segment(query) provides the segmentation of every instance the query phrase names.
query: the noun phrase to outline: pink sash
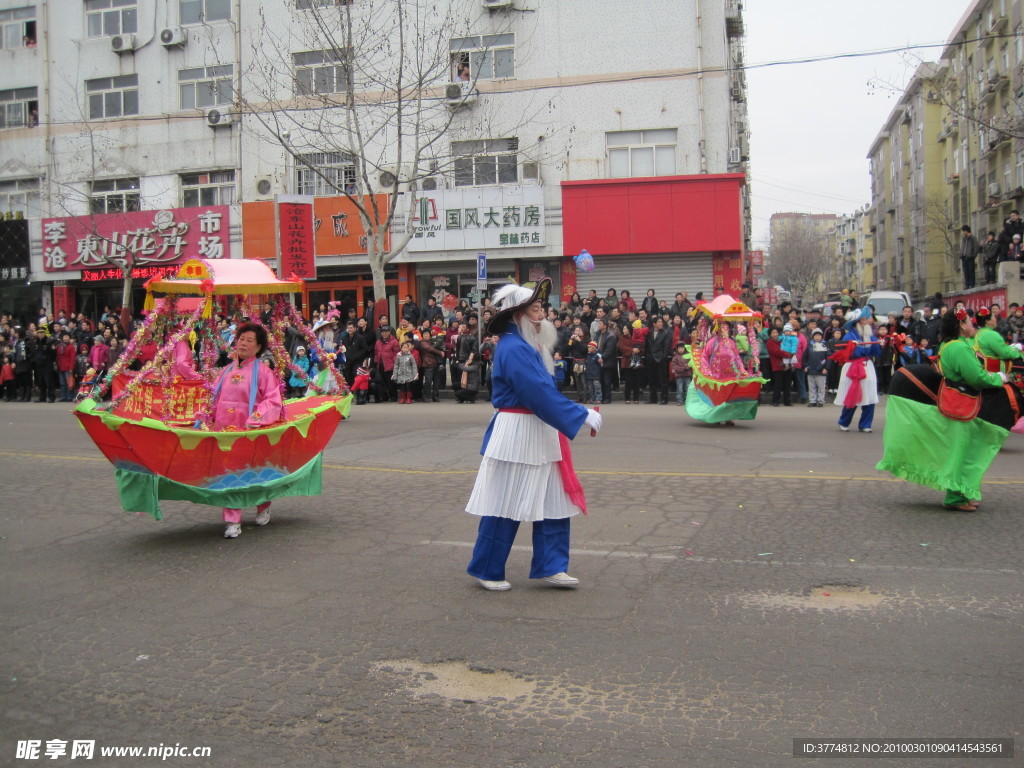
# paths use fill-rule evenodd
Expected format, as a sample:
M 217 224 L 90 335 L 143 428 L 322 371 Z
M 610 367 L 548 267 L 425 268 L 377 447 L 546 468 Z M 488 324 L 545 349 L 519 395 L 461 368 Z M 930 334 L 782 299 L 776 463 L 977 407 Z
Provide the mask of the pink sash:
M 561 460 L 556 462 L 563 486 L 571 501 L 580 509 L 583 514 L 587 515 L 585 495 L 583 488 L 574 470 L 569 440 L 563 433 L 558 432 Z M 533 415 L 532 411 L 526 408 L 518 407 L 510 407 L 508 408 L 498 408 L 499 412 Z
M 850 385 L 846 393 L 844 403 L 844 407 L 848 408 L 855 407 L 859 404 L 862 393 L 862 382 L 866 377 L 866 366 L 867 358 L 860 357 L 850 360 L 846 375 L 850 380 Z

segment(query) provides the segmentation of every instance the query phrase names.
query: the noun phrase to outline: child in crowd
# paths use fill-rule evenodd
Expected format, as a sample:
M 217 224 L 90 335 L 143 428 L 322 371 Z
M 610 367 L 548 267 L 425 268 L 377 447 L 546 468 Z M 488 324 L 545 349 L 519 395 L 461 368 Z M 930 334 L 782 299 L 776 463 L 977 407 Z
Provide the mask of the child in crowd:
M 684 405 L 686 396 L 692 379 L 692 369 L 689 361 L 686 356 L 688 351 L 685 343 L 681 341 L 676 345 L 676 349 L 670 363 L 670 371 L 675 378 L 676 392 L 676 401 L 679 406 Z
M 305 347 L 299 346 L 295 348 L 295 354 L 292 359 L 292 363 L 299 371 L 292 370 L 289 380 L 289 397 L 294 398 L 303 397 L 309 382 L 310 361 L 306 354 Z
M 928 364 L 932 355 L 932 351 L 927 346 L 927 339 L 922 338 L 920 343 L 916 342 L 912 336 L 908 335 L 907 340 L 899 352 L 901 363 L 905 366 L 909 365 Z
M 357 405 L 366 404 L 369 389 L 370 375 L 370 368 L 369 361 L 367 361 L 356 369 L 356 372 L 351 389 L 355 396 Z
M 15 372 L 15 366 L 13 360 L 13 355 L 5 355 L 0 366 L 0 395 L 1 393 L 5 402 L 12 402 L 15 398 L 15 381 L 16 377 Z
M 566 381 L 566 369 L 567 365 L 561 354 L 556 351 L 553 355 L 555 369 L 554 374 L 556 385 L 560 392 L 564 389 Z
M 837 393 L 841 369 L 841 365 L 837 365 L 834 360 L 827 360 L 827 371 L 826 384 L 827 392 L 833 394 Z M 833 328 L 831 331 L 831 338 L 826 342 L 826 346 L 829 356 L 833 355 L 837 350 L 839 345 L 843 343 L 844 331 L 840 328 Z
M 88 397 L 91 390 L 97 382 L 99 378 L 99 374 L 95 368 L 89 367 L 81 381 L 76 399 L 82 400 Z
M 588 402 L 593 403 L 601 403 L 602 399 L 601 376 L 601 357 L 597 350 L 598 346 L 596 341 L 590 341 L 588 344 L 588 353 L 585 364 L 585 376 L 587 384 L 588 394 Z
M 823 333 L 819 328 L 812 331 L 811 342 L 807 347 L 806 370 L 808 382 L 808 407 L 823 407 L 825 402 L 826 384 L 828 369 L 828 362 L 829 350 L 823 339 Z
M 418 378 L 418 370 L 415 358 L 412 353 L 413 341 L 406 340 L 401 344 L 400 351 L 395 360 L 392 376 L 392 380 L 396 383 L 399 395 L 398 400 L 399 404 L 412 404 L 412 398 L 411 384 Z

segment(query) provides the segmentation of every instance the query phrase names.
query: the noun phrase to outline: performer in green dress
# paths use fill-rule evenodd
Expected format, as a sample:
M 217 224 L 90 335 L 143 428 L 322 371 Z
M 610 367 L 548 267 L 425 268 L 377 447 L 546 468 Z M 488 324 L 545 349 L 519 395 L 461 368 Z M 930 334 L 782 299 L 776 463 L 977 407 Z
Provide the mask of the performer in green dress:
M 986 306 L 977 311 L 976 318 L 978 330 L 973 342 L 973 346 L 976 352 L 984 358 L 984 366 L 987 371 L 1010 373 L 1010 368 L 1014 361 L 1021 361 L 1024 357 L 1022 350 L 1022 344 L 1018 343 L 1013 345 L 1008 344 L 1000 333 L 995 330 L 996 318 Z
M 972 345 L 976 329 L 968 310 L 961 309 L 944 315 L 942 331 L 945 341 L 939 349 L 940 373 L 931 366 L 915 365 L 902 368 L 894 375 L 887 399 L 883 457 L 876 468 L 907 480 L 946 492 L 944 507 L 966 511 L 976 511 L 981 499 L 981 483 L 985 473 L 1007 438 L 1024 402 L 1018 389 L 1004 386 L 1008 379 L 1007 374 L 986 372 Z M 981 407 L 977 417 L 965 422 L 945 417 L 936 406 L 937 393 L 943 376 L 949 385 L 965 385 L 980 392 Z

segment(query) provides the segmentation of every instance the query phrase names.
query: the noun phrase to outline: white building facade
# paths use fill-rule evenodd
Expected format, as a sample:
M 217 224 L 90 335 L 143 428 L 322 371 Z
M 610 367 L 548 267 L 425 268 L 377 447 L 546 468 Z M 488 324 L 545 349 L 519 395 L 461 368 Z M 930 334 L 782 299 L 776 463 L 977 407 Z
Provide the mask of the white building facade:
M 636 14 L 609 0 L 461 0 L 416 19 L 419 3 L 380 3 L 361 0 L 85 0 L 81 3 L 0 0 L 0 209 L 16 228 L 28 228 L 29 254 L 0 249 L 0 307 L 25 310 L 26 301 L 93 315 L 121 297 L 118 270 L 129 261 L 142 279 L 189 258 L 273 257 L 272 202 L 279 195 L 315 195 L 316 272 L 303 299 L 314 305 L 333 298 L 361 310 L 372 297 L 364 230 L 353 202 L 380 198 L 396 215 L 388 248 L 407 242 L 386 269 L 388 297 L 466 296 L 476 283 L 477 253 L 486 252 L 490 282 L 552 275 L 566 299 L 571 289 L 627 287 L 635 296 L 652 287 L 671 303 L 675 290 L 737 290 L 749 237 L 749 205 L 745 182 L 748 131 L 742 65 L 743 12 L 737 0 L 651 0 Z M 419 68 L 396 89 L 398 50 L 415 51 Z M 596 271 L 576 274 L 571 257 L 584 247 L 595 256 Z M 395 101 L 408 105 L 396 124 Z

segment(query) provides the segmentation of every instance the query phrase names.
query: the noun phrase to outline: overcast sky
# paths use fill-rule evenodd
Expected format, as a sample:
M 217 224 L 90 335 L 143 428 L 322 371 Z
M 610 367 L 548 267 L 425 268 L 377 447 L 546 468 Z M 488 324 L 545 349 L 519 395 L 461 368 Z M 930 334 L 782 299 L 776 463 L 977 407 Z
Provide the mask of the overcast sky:
M 752 238 L 755 247 L 766 246 L 769 219 L 774 212 L 849 213 L 869 202 L 868 149 L 900 95 L 891 89 L 869 86 L 875 80 L 904 85 L 920 60 L 937 60 L 942 48 L 919 49 L 903 54 L 889 54 L 818 62 L 759 67 L 755 65 L 801 58 L 946 42 L 971 2 L 958 0 L 744 0 L 745 55 L 751 143 L 749 168 L 753 205 Z

